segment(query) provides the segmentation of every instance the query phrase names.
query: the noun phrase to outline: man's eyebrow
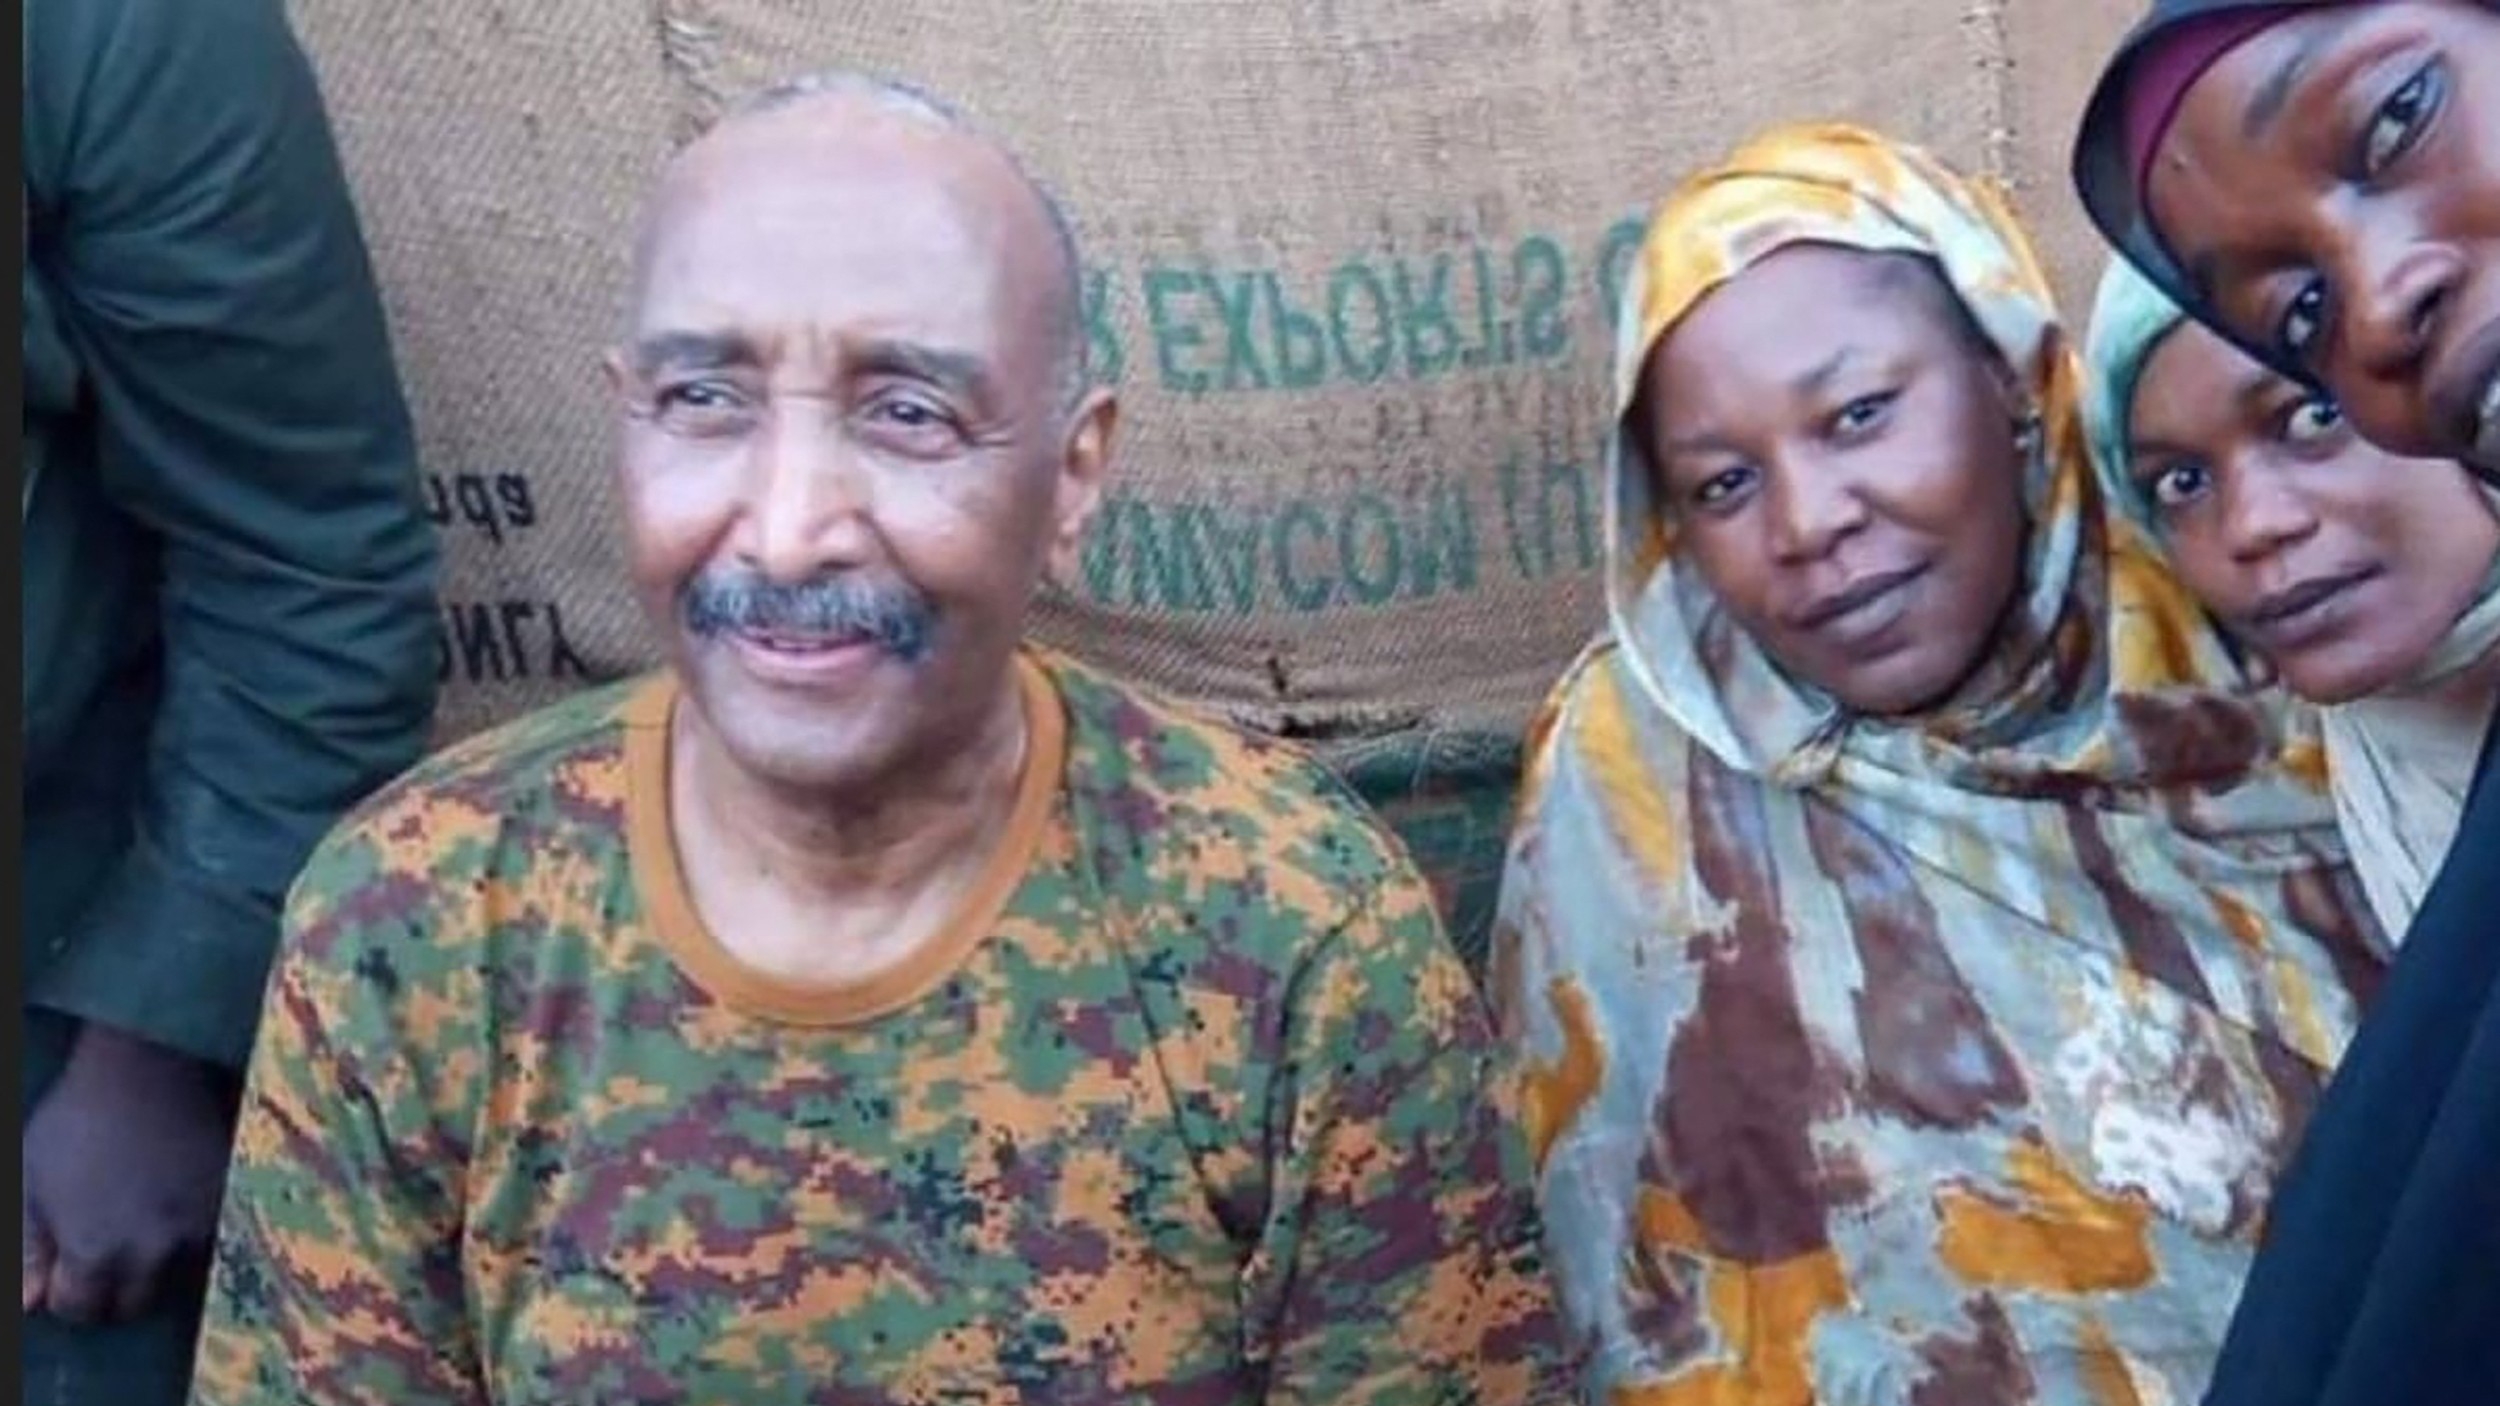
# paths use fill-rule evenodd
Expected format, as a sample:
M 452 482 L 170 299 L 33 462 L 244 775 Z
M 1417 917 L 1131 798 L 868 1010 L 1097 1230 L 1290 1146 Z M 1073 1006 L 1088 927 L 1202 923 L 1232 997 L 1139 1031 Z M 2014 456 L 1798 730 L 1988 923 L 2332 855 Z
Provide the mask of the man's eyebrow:
M 865 342 L 856 349 L 853 359 L 859 370 L 873 374 L 892 374 L 918 379 L 974 400 L 988 400 L 994 391 L 993 380 L 983 359 L 971 354 L 915 342 L 888 339 Z
M 636 372 L 647 377 L 664 370 L 709 370 L 757 364 L 759 359 L 752 344 L 745 337 L 732 333 L 671 331 L 636 339 L 629 356 Z
M 2301 38 L 2296 48 L 2264 78 L 2241 117 L 2241 136 L 2252 143 L 2261 139 L 2287 108 L 2295 89 L 2323 51 L 2359 17 L 2358 9 L 2320 18 Z

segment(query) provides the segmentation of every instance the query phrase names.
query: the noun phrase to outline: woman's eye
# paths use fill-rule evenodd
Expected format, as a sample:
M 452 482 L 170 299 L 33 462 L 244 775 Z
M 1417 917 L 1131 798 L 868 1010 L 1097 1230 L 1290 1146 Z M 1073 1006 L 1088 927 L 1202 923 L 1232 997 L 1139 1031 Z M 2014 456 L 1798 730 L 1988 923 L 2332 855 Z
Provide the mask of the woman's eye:
M 2335 438 L 2344 425 L 2344 418 L 2339 406 L 2332 400 L 2321 397 L 2314 397 L 2303 401 L 2292 409 L 2285 421 L 2283 435 L 2287 442 L 2297 445 L 2312 445 Z
M 2434 101 L 2435 68 L 2426 66 L 2390 95 L 2371 118 L 2365 135 L 2361 165 L 2365 177 L 2375 177 L 2411 147 Z
M 1692 492 L 1692 501 L 1702 508 L 1722 508 L 1732 505 L 1735 500 L 1751 483 L 1752 471 L 1748 468 L 1739 466 L 1723 470 L 1704 479 Z
M 1857 397 L 1846 403 L 1833 418 L 1834 428 L 1845 434 L 1863 433 L 1881 423 L 1898 398 L 1898 392 L 1886 391 Z
M 889 397 L 876 403 L 872 410 L 873 417 L 906 429 L 917 430 L 952 423 L 946 412 L 924 401 L 908 397 Z
M 2294 298 L 2278 321 L 2275 338 L 2279 347 L 2295 361 L 2307 363 L 2323 329 L 2326 310 L 2326 290 L 2322 280 L 2311 279 Z
M 2178 462 L 2163 467 L 2154 474 L 2150 484 L 2152 498 L 2157 506 L 2166 511 L 2182 507 L 2202 496 L 2209 487 L 2210 476 L 2203 465 L 2192 462 Z

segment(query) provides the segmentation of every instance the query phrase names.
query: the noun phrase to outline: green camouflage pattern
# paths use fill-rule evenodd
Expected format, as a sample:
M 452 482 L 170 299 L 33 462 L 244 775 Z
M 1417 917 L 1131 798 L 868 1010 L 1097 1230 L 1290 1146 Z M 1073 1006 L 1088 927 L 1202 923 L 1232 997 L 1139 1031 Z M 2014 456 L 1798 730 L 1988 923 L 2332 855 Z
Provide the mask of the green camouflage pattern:
M 1412 864 L 1341 783 L 1297 750 L 1172 711 L 1054 656 L 1040 656 L 1066 709 L 1069 760 L 1036 860 L 992 933 L 929 996 L 881 1018 L 837 1026 L 778 1023 L 730 1007 L 695 984 L 651 931 L 628 855 L 626 720 L 640 684 L 591 693 L 454 748 L 367 804 L 324 844 L 295 890 L 238 1142 L 194 1397 L 197 1403 L 879 1403 L 1517 1403 L 1568 1400 L 1511 1073 Z

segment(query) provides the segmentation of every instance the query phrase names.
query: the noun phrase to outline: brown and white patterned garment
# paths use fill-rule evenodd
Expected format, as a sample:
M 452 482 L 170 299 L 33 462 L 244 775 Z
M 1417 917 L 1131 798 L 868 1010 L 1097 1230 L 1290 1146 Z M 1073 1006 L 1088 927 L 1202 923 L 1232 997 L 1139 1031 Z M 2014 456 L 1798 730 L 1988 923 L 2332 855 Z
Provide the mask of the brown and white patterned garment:
M 2077 422 L 2075 367 L 2034 259 L 1998 197 L 1913 151 L 1851 128 L 1809 127 L 1770 133 L 1670 198 L 1647 235 L 1622 321 L 1614 403 L 1629 406 L 1649 350 L 1702 296 L 1772 250 L 1803 240 L 1930 256 L 2028 388 L 2043 429 L 2027 481 L 2024 575 L 1985 687 L 1911 720 L 1867 720 L 1785 676 L 1732 625 L 1675 543 L 1635 450 L 1613 438 L 1609 631 L 1563 681 L 1540 723 L 1505 889 L 1494 976 L 1508 1029 L 1539 1066 L 1528 1113 L 1555 1265 L 1574 1329 L 1596 1353 L 1595 1397 L 1624 1403 L 2092 1403 L 2191 1406 L 2211 1369 L 2278 1170 L 2381 968 L 2385 946 L 2341 852 L 2313 725 L 2245 682 L 2195 606 L 2131 545 L 2114 546 Z

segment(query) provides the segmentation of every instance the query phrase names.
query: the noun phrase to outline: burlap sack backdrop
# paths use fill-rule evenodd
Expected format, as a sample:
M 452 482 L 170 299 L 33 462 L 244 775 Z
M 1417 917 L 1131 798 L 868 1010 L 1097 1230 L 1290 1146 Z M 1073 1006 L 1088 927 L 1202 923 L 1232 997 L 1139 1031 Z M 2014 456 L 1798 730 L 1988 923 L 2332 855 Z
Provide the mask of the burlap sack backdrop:
M 447 545 L 444 736 L 457 735 L 653 659 L 623 584 L 609 477 L 612 425 L 594 357 L 617 334 L 635 204 L 658 161 L 722 102 L 791 72 L 838 65 L 916 78 L 1008 137 L 1067 201 L 1083 239 L 1090 366 L 1125 399 L 1119 474 L 1072 595 L 1047 607 L 1045 633 L 1086 657 L 1244 720 L 1314 738 L 1388 807 L 1473 930 L 1488 898 L 1520 722 L 1598 622 L 1599 444 L 1614 298 L 1647 208 L 1680 175 L 1764 124 L 1813 115 L 1866 120 L 2012 183 L 2077 303 L 2096 254 L 2057 173 L 2082 85 L 2135 6 L 2127 0 L 1693 0 L 949 0 L 913 5 L 794 0 L 297 1 L 297 17 L 324 79 L 385 287 Z

